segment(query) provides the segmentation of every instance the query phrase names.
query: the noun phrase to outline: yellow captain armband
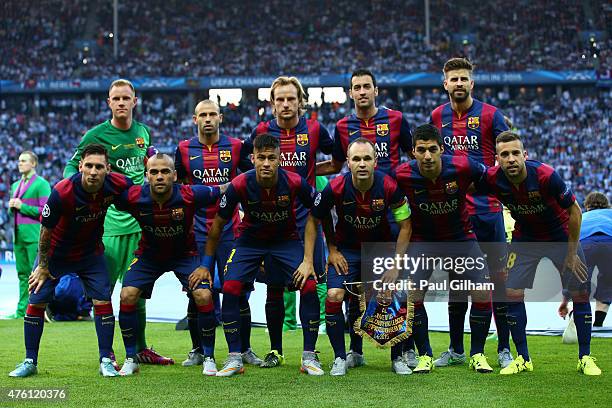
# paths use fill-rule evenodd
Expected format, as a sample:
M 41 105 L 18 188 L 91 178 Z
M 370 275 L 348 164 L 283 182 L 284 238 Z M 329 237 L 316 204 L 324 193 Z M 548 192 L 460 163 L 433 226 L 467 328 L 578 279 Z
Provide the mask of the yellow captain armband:
M 407 202 L 404 202 L 403 204 L 396 208 L 391 210 L 393 214 L 395 221 L 398 222 L 405 220 L 409 218 L 410 218 L 411 212 L 410 208 Z

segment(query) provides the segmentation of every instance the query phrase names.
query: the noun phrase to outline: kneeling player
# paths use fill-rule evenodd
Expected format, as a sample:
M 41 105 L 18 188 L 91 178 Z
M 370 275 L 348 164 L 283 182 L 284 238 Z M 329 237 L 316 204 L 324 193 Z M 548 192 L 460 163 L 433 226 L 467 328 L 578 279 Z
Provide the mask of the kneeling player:
M 577 370 L 587 375 L 600 375 L 601 371 L 590 354 L 591 326 L 592 319 L 587 271 L 579 241 L 582 213 L 571 190 L 551 166 L 532 160 L 527 160 L 527 154 L 518 135 L 509 131 L 499 134 L 496 140 L 496 150 L 499 166 L 490 168 L 479 187 L 485 191 L 496 195 L 499 200 L 510 209 L 511 215 L 516 221 L 507 266 L 509 270 L 506 285 L 506 294 L 508 301 L 508 320 L 518 356 L 509 366 L 501 370 L 500 374 L 515 374 L 525 371 L 533 371 L 533 365 L 528 352 L 526 332 L 527 319 L 524 298 L 524 289 L 532 288 L 537 267 L 542 257 L 548 257 L 562 274 L 562 287 L 569 292 L 574 303 L 573 317 L 576 327 L 579 346 L 579 358 Z M 538 242 L 557 242 L 555 246 L 545 245 L 527 245 Z
M 344 317 L 342 306 L 346 291 L 343 283 L 360 281 L 361 246 L 362 242 L 388 242 L 393 240 L 386 214 L 390 208 L 400 227 L 396 250 L 397 254 L 403 254 L 407 248 L 411 233 L 410 211 L 404 195 L 390 176 L 374 170 L 377 164 L 375 147 L 372 142 L 364 138 L 358 138 L 349 145 L 347 150 L 350 172 L 336 178 L 318 195 L 306 228 L 304 259 L 298 271 L 302 277 L 314 274 L 313 255 L 316 236 L 317 222 L 323 220 L 329 252 L 328 292 L 325 304 L 327 331 L 331 344 L 334 350 L 335 358 L 330 374 L 336 376 L 345 375 L 347 371 L 347 357 L 344 339 Z M 398 374 L 410 374 L 411 370 L 402 357 L 402 344 L 397 344 L 391 350 L 392 370 Z M 338 218 L 335 230 L 331 223 L 330 212 L 335 206 Z
M 238 228 L 238 237 L 226 263 L 222 310 L 224 331 L 229 348 L 229 356 L 222 370 L 216 376 L 230 376 L 244 371 L 241 355 L 240 295 L 252 285 L 261 262 L 265 259 L 268 289 L 282 298 L 285 286 L 294 289 L 293 277 L 303 253 L 303 246 L 298 234 L 296 224 L 296 200 L 307 208 L 312 207 L 314 190 L 299 174 L 279 169 L 280 143 L 278 139 L 268 134 L 260 134 L 254 140 L 254 161 L 255 169 L 242 174 L 234 179 L 221 199 L 218 211 L 209 234 L 206 249 L 205 269 L 210 271 L 210 263 L 224 225 L 231 217 L 238 202 L 242 205 L 244 216 Z M 315 275 L 303 276 L 305 281 L 300 290 L 300 315 L 304 339 L 301 370 L 311 375 L 323 375 L 315 350 L 319 324 L 319 301 L 316 291 Z M 277 315 L 285 312 L 281 301 L 280 308 L 266 308 L 267 320 L 282 321 Z M 277 356 L 282 356 L 282 350 L 274 350 Z
M 486 167 L 466 157 L 443 155 L 443 144 L 439 130 L 434 126 L 427 124 L 418 127 L 413 135 L 413 153 L 416 159 L 399 166 L 396 172 L 396 177 L 398 184 L 406 194 L 412 206 L 412 243 L 409 250 L 409 255 L 414 258 L 419 256 L 455 259 L 466 256 L 475 260 L 485 258 L 476 240 L 466 207 L 466 193 L 472 184 L 484 177 Z M 483 266 L 464 271 L 465 282 L 476 285 L 475 289 L 470 291 L 472 302 L 470 313 L 471 341 L 470 360 L 469 367 L 481 373 L 493 372 L 483 353 L 486 338 L 490 326 L 492 310 L 490 297 L 492 293 L 480 284 L 488 284 L 489 273 L 485 261 Z M 420 282 L 427 282 L 432 272 L 432 268 L 421 265 L 411 277 L 416 284 L 416 290 L 411 291 L 409 300 L 414 302 L 413 338 L 420 354 L 419 361 L 413 373 L 429 373 L 433 368 L 432 350 L 429 344 L 427 315 L 423 302 L 427 287 L 421 287 Z
M 100 372 L 103 376 L 112 377 L 119 375 L 111 361 L 112 346 L 115 322 L 112 309 L 110 284 L 103 252 L 102 236 L 104 219 L 109 206 L 114 203 L 119 195 L 132 185 L 130 179 L 116 173 L 110 173 L 107 150 L 99 144 L 90 144 L 83 150 L 79 167 L 79 173 L 61 181 L 54 187 L 47 203 L 43 208 L 40 234 L 38 263 L 29 279 L 30 298 L 24 322 L 24 337 L 26 349 L 26 359 L 8 375 L 14 377 L 26 377 L 37 373 L 37 363 L 39 347 L 44 325 L 44 314 L 46 306 L 53 298 L 55 289 L 60 277 L 65 274 L 76 273 L 82 280 L 87 296 L 93 299 L 96 330 L 100 357 Z
M 121 292 L 119 321 L 126 351 L 126 360 L 120 371 L 121 376 L 132 375 L 140 370 L 136 359 L 137 349 L 138 317 L 136 306 L 140 298 L 150 298 L 155 281 L 167 271 L 173 271 L 184 287 L 190 289 L 198 310 L 198 325 L 203 350 L 213 350 L 214 346 L 215 322 L 210 275 L 199 267 L 200 260 L 195 243 L 193 224 L 195 211 L 217 201 L 219 194 L 219 187 L 176 185 L 176 172 L 172 158 L 164 154 L 157 154 L 147 161 L 147 175 L 148 184 L 143 186 L 134 186 L 122 194 L 117 203 L 117 208 L 130 213 L 139 223 L 143 232 L 136 255 L 126 274 Z M 213 354 L 205 356 L 203 364 L 203 375 L 215 375 L 217 371 Z

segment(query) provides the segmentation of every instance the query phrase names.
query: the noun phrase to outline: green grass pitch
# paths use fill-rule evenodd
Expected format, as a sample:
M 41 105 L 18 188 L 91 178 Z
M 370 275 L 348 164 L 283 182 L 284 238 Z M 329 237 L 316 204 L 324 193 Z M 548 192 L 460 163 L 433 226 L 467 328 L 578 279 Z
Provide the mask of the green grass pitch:
M 248 366 L 244 375 L 227 378 L 204 377 L 200 367 L 183 368 L 180 364 L 190 347 L 189 333 L 175 331 L 172 324 L 148 324 L 147 334 L 149 343 L 164 355 L 173 357 L 178 365 L 164 367 L 144 365 L 136 376 L 128 378 L 103 378 L 98 375 L 97 346 L 93 323 L 83 322 L 46 324 L 41 346 L 38 376 L 24 379 L 13 379 L 6 376 L 24 356 L 22 321 L 0 321 L 0 387 L 29 388 L 48 388 L 67 387 L 69 394 L 68 400 L 57 404 L 48 402 L 10 402 L 0 400 L 0 406 L 142 407 L 194 407 L 198 406 L 217 407 L 227 406 L 238 407 L 264 406 L 279 407 L 371 407 L 437 406 L 454 407 L 521 407 L 526 406 L 587 407 L 608 406 L 612 403 L 612 339 L 592 339 L 592 351 L 604 373 L 601 377 L 587 377 L 576 372 L 577 345 L 562 345 L 559 337 L 529 336 L 530 349 L 535 368 L 534 372 L 505 377 L 497 374 L 495 343 L 488 342 L 486 350 L 496 373 L 485 375 L 469 371 L 467 366 L 438 369 L 428 375 L 397 376 L 390 371 L 389 351 L 376 349 L 367 342 L 364 349 L 368 366 L 352 370 L 344 377 L 310 377 L 299 373 L 301 338 L 301 331 L 285 334 L 284 339 L 286 365 L 271 370 Z M 268 348 L 268 336 L 262 328 L 254 328 L 252 335 L 253 348 L 261 357 Z M 333 355 L 326 335 L 321 335 L 318 343 L 324 368 L 328 371 Z M 431 333 L 431 339 L 435 355 L 446 348 L 448 339 L 447 333 Z M 220 368 L 227 351 L 222 331 L 218 328 L 216 357 Z M 118 356 L 124 355 L 117 324 L 114 346 Z

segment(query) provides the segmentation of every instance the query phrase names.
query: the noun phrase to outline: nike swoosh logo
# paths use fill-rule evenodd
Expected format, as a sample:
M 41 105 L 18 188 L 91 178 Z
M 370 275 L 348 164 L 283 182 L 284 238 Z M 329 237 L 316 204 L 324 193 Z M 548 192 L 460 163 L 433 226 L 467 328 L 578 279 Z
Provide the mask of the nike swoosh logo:
M 102 320 L 107 320 L 112 318 L 113 320 L 114 318 L 114 316 L 102 316 Z
M 112 146 L 111 147 L 113 151 L 119 149 L 117 148 L 121 147 L 121 144 L 115 146 L 114 145 Z
M 257 201 L 251 201 L 249 200 L 247 201 L 249 205 L 256 204 L 259 202 Z
M 419 190 L 415 190 L 415 194 L 420 194 L 427 191 L 426 189 L 423 189 Z
M 442 128 L 447 127 L 447 126 L 452 124 L 452 122 L 447 122 L 449 123 L 442 124 Z
M 85 206 L 76 207 L 76 211 L 79 211 L 89 206 L 87 205 L 83 205 Z
M 343 201 L 343 203 L 341 204 L 346 205 L 354 204 L 356 202 L 354 201 L 348 201 L 350 202 Z
M 191 160 L 194 160 L 202 156 L 200 155 L 196 155 L 198 156 L 189 156 L 190 161 Z
M 358 132 L 360 131 L 358 130 L 353 131 L 349 132 L 349 136 L 351 136 L 357 133 Z

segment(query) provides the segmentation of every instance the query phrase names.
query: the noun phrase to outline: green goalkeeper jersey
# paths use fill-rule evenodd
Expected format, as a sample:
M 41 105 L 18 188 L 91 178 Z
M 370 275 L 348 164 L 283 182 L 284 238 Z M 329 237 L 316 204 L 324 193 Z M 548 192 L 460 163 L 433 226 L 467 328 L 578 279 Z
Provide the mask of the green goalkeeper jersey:
M 128 176 L 136 184 L 144 184 L 145 160 L 147 149 L 151 144 L 149 128 L 134 120 L 129 130 L 122 130 L 115 127 L 108 120 L 91 129 L 84 135 L 79 144 L 76 151 L 65 168 L 63 176 L 66 178 L 78 172 L 78 166 L 82 152 L 87 145 L 94 143 L 98 143 L 104 146 L 107 150 L 112 171 Z M 136 220 L 126 212 L 119 211 L 112 205 L 108 210 L 104 225 L 104 236 L 117 236 L 140 232 L 140 228 Z

